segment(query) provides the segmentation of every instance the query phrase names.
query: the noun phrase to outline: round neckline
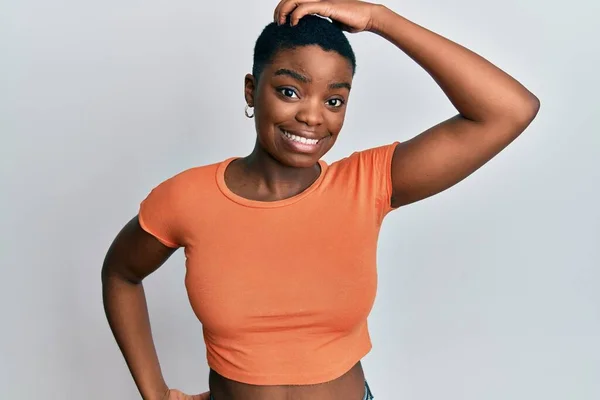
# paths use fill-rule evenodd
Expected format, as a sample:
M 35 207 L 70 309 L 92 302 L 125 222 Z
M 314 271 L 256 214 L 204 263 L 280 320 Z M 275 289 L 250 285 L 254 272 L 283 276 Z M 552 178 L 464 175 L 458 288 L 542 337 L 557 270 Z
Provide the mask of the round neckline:
M 323 180 L 328 166 L 326 162 L 322 160 L 318 161 L 321 170 L 319 176 L 311 185 L 301 192 L 291 197 L 279 200 L 271 201 L 264 201 L 248 199 L 237 194 L 230 190 L 225 181 L 225 172 L 228 166 L 234 161 L 241 157 L 232 157 L 221 162 L 216 171 L 216 183 L 221 192 L 229 199 L 241 205 L 256 208 L 272 208 L 281 207 L 293 204 L 301 200 L 309 195 L 317 189 Z

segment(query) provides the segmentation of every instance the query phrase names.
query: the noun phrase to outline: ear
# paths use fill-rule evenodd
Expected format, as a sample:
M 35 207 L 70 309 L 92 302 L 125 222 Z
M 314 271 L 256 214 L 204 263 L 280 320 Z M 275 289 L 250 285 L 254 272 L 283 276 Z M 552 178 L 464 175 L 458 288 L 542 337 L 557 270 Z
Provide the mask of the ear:
M 252 74 L 248 74 L 245 76 L 244 87 L 244 93 L 246 102 L 250 107 L 254 107 L 255 103 L 256 80 Z

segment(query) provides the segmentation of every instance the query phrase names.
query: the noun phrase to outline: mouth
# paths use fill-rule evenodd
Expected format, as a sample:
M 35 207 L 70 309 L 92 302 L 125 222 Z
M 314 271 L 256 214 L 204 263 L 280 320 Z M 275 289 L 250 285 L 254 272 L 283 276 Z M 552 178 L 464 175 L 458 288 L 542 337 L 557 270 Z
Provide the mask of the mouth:
M 324 138 L 309 137 L 314 135 L 311 135 L 298 133 L 284 130 L 280 128 L 280 131 L 283 136 L 290 141 L 306 145 L 315 146 L 319 144 Z
M 292 132 L 284 130 L 280 128 L 280 133 L 283 139 L 283 142 L 288 149 L 296 153 L 312 154 L 316 154 L 320 150 L 321 144 L 325 138 L 317 138 L 311 133 Z

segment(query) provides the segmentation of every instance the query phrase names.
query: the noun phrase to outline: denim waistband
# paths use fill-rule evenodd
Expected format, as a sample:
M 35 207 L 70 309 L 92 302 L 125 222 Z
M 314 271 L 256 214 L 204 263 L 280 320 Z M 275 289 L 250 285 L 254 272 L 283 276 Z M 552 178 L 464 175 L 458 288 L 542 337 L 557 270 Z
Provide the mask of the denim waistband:
M 365 383 L 365 396 L 364 394 L 363 400 L 370 400 L 374 399 L 374 397 L 366 380 Z

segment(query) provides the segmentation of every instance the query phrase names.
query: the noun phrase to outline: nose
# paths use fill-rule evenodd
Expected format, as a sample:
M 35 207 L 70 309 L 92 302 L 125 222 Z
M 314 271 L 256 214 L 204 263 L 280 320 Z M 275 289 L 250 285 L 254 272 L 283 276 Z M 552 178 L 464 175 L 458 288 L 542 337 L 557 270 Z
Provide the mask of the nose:
M 323 124 L 323 104 L 317 99 L 308 99 L 303 102 L 298 111 L 296 115 L 296 120 L 305 124 L 309 126 L 317 126 Z

